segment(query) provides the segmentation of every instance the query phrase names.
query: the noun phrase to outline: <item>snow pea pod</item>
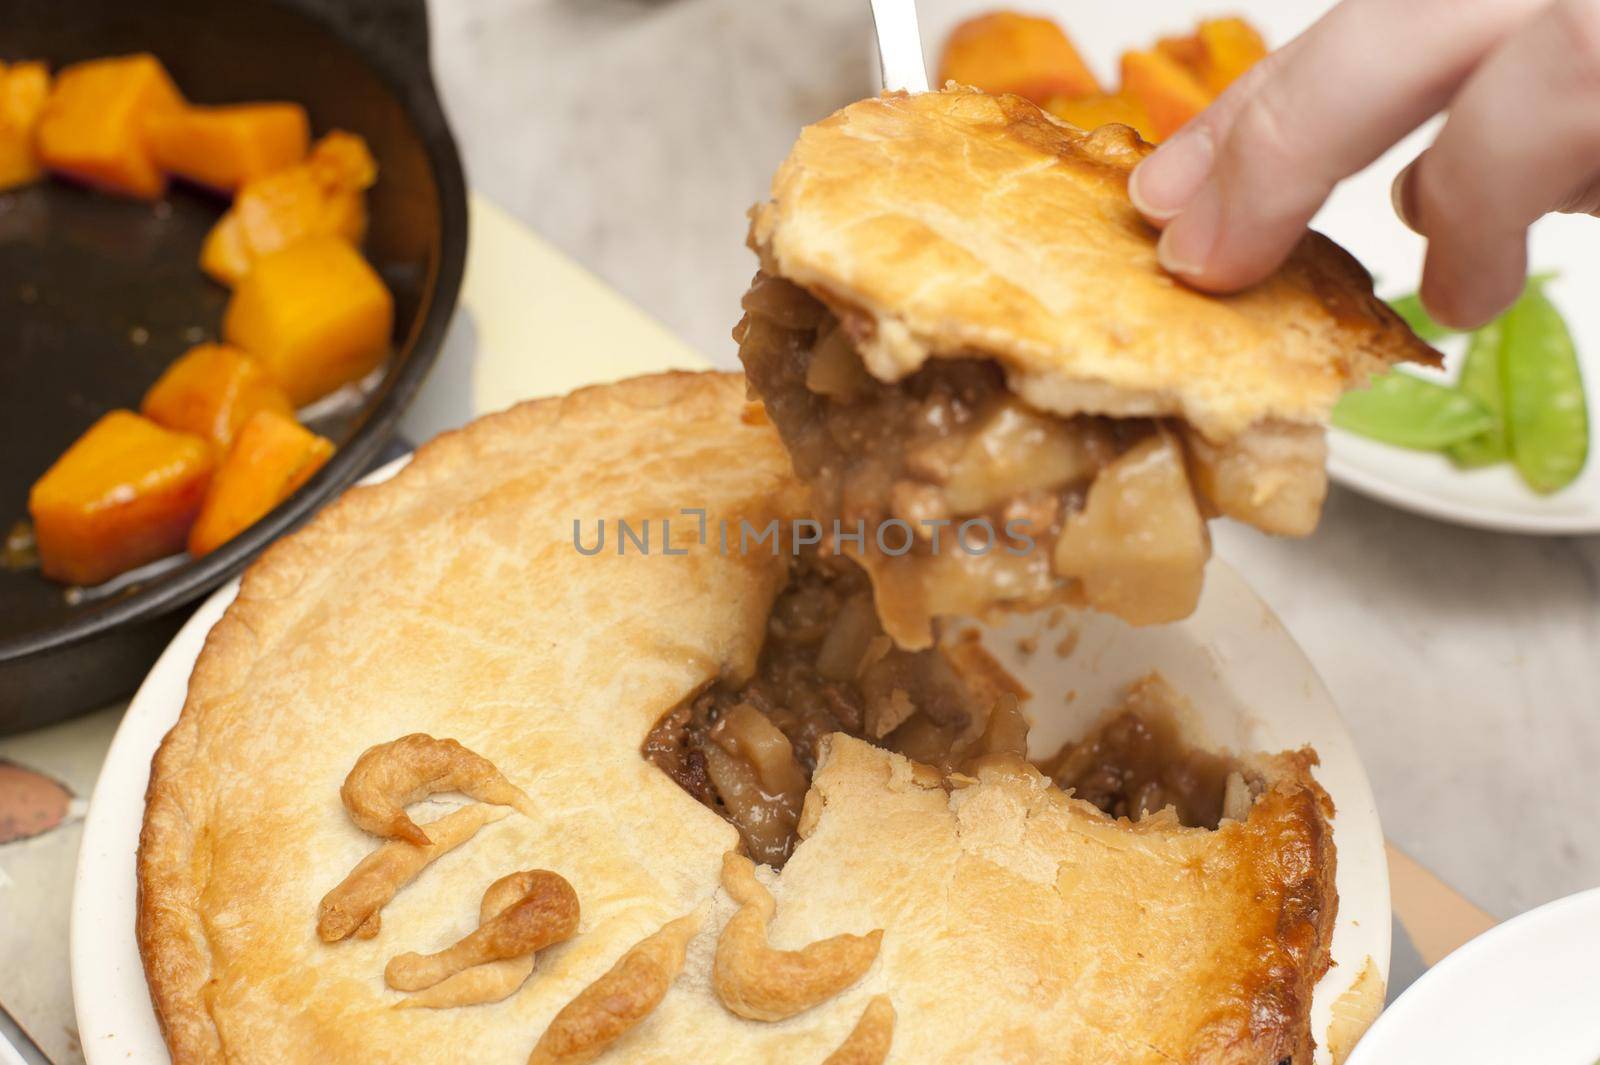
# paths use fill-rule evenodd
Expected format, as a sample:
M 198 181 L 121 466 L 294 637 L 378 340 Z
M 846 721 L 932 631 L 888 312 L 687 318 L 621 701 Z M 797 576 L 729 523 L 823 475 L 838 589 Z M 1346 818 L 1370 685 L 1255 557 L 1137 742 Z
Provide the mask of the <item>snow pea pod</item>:
M 1387 443 L 1412 449 L 1437 450 L 1480 435 L 1494 426 L 1494 417 L 1478 400 L 1456 389 L 1393 370 L 1374 378 L 1368 388 L 1346 393 L 1333 410 L 1332 423 L 1340 428 Z
M 1525 481 L 1537 492 L 1552 493 L 1571 483 L 1583 469 L 1588 453 L 1588 418 L 1581 370 L 1573 339 L 1560 313 L 1544 294 L 1542 286 L 1533 283 L 1502 320 L 1501 386 L 1503 393 L 1506 429 L 1513 463 Z
M 1402 318 L 1418 337 L 1431 344 L 1455 332 L 1435 322 L 1426 312 L 1417 294 L 1411 294 L 1388 301 L 1391 308 Z
M 1504 331 L 1499 319 L 1478 329 L 1470 340 L 1463 365 L 1456 384 L 1458 389 L 1477 400 L 1493 415 L 1494 424 L 1485 433 L 1452 445 L 1448 448 L 1449 455 L 1457 465 L 1467 468 L 1486 466 L 1506 460 L 1509 454 L 1503 423 L 1503 392 L 1501 384 L 1501 363 Z

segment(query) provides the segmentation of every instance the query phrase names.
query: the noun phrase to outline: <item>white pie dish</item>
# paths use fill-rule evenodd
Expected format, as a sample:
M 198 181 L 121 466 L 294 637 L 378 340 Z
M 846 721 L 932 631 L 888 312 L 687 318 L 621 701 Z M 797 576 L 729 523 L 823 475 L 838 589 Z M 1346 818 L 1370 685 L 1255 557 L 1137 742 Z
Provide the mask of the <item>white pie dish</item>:
M 1279 621 L 1229 566 L 1217 559 L 1210 564 L 1205 592 L 1195 616 L 1179 624 L 1140 630 L 1108 617 L 1071 614 L 1056 628 L 1043 628 L 1043 617 L 1019 618 L 986 633 L 986 645 L 1031 690 L 1037 754 L 1052 749 L 1091 722 L 1125 684 L 1157 670 L 1193 703 L 1204 731 L 1214 743 L 1241 748 L 1275 750 L 1311 744 L 1323 759 L 1317 774 L 1338 808 L 1333 831 L 1338 853 L 1339 915 L 1332 948 L 1335 966 L 1319 985 L 1314 999 L 1313 1032 L 1323 1045 L 1333 1002 L 1354 983 L 1369 957 L 1379 976 L 1387 975 L 1391 932 L 1387 868 L 1374 799 L 1349 736 L 1321 680 Z M 166 1062 L 168 1058 L 149 998 L 135 937 L 135 857 L 152 754 L 182 708 L 189 674 L 207 633 L 237 592 L 234 581 L 206 600 L 165 651 L 134 698 L 110 748 L 87 814 L 72 906 L 71 950 L 73 991 L 84 1055 L 91 1065 Z M 405 463 L 404 458 L 374 473 L 368 481 L 387 479 Z M 1064 659 L 1054 652 L 1063 640 L 1076 645 Z

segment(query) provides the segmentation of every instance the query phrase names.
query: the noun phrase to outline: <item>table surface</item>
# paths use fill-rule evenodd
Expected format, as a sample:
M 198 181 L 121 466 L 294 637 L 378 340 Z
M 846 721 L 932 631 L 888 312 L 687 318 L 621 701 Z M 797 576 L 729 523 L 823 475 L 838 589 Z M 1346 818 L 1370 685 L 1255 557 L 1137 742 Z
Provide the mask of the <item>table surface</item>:
M 746 0 L 454 0 L 433 4 L 435 66 L 473 184 L 646 312 L 641 316 L 547 248 L 491 223 L 495 213 L 477 203 L 468 305 L 405 428 L 415 439 L 558 383 L 617 376 L 639 358 L 736 365 L 729 330 L 755 262 L 743 246 L 746 207 L 757 200 L 799 126 L 868 91 L 870 32 L 863 0 L 751 4 Z M 1600 883 L 1600 832 L 1590 819 L 1592 766 L 1600 763 L 1600 538 L 1536 539 L 1465 530 L 1418 518 L 1336 489 L 1317 533 L 1305 541 L 1276 541 L 1224 522 L 1215 526 L 1216 546 L 1276 609 L 1316 663 L 1345 714 L 1369 770 L 1389 837 L 1497 918 Z M 62 829 L 0 848 L 0 959 L 27 959 L 28 980 L 0 980 L 0 1001 L 25 1021 L 53 1060 L 79 1060 L 66 985 L 66 917 L 82 807 L 121 709 L 115 707 L 50 730 L 0 741 L 0 756 L 58 777 L 80 796 Z M 545 278 L 582 297 L 559 303 L 538 297 Z M 591 341 L 599 320 L 607 322 L 602 350 Z M 538 340 L 521 342 L 518 316 Z

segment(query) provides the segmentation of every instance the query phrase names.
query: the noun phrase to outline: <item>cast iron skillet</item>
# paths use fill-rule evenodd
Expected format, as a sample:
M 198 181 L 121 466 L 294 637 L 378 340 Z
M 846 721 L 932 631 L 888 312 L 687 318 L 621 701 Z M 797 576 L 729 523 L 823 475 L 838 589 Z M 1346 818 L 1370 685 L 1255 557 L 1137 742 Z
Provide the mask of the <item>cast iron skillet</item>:
M 131 691 L 187 615 L 186 607 L 237 573 L 271 541 L 300 522 L 372 465 L 439 350 L 459 290 L 467 237 L 465 187 L 460 162 L 431 80 L 423 0 L 0 0 L 0 59 L 44 58 L 55 68 L 74 60 L 146 50 L 161 58 L 186 96 L 197 103 L 289 98 L 308 107 L 315 135 L 339 127 L 365 136 L 380 164 L 380 182 L 369 192 L 370 229 L 364 250 L 395 295 L 394 357 L 365 401 L 311 422 L 339 446 L 333 458 L 303 489 L 242 535 L 201 560 L 176 561 L 79 597 L 29 571 L 0 570 L 0 734 L 42 725 L 110 701 Z M 135 408 L 164 366 L 199 338 L 216 338 L 227 292 L 201 275 L 196 265 L 201 239 L 225 206 L 224 201 L 178 184 L 160 206 L 109 198 L 57 180 L 0 196 L 0 529 L 24 517 L 30 484 L 99 414 L 116 407 Z

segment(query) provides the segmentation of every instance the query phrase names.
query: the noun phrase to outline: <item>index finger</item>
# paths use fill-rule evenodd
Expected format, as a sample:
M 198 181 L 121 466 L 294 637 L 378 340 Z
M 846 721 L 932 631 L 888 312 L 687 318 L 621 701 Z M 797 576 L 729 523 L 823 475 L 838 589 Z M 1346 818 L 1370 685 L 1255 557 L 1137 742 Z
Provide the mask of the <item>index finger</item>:
M 1129 190 L 1157 224 L 1169 218 L 1161 243 L 1162 265 L 1198 288 L 1229 292 L 1259 281 L 1280 265 L 1336 182 L 1363 167 L 1447 103 L 1456 88 L 1502 36 L 1543 6 L 1544 0 L 1480 0 L 1471 4 L 1440 0 L 1346 0 L 1299 37 L 1262 75 L 1240 84 L 1158 150 L 1136 170 Z M 1177 204 L 1160 202 L 1161 193 L 1187 186 L 1194 191 Z M 1207 160 L 1191 138 L 1208 139 L 1213 148 Z M 1195 173 L 1173 174 L 1186 166 Z

